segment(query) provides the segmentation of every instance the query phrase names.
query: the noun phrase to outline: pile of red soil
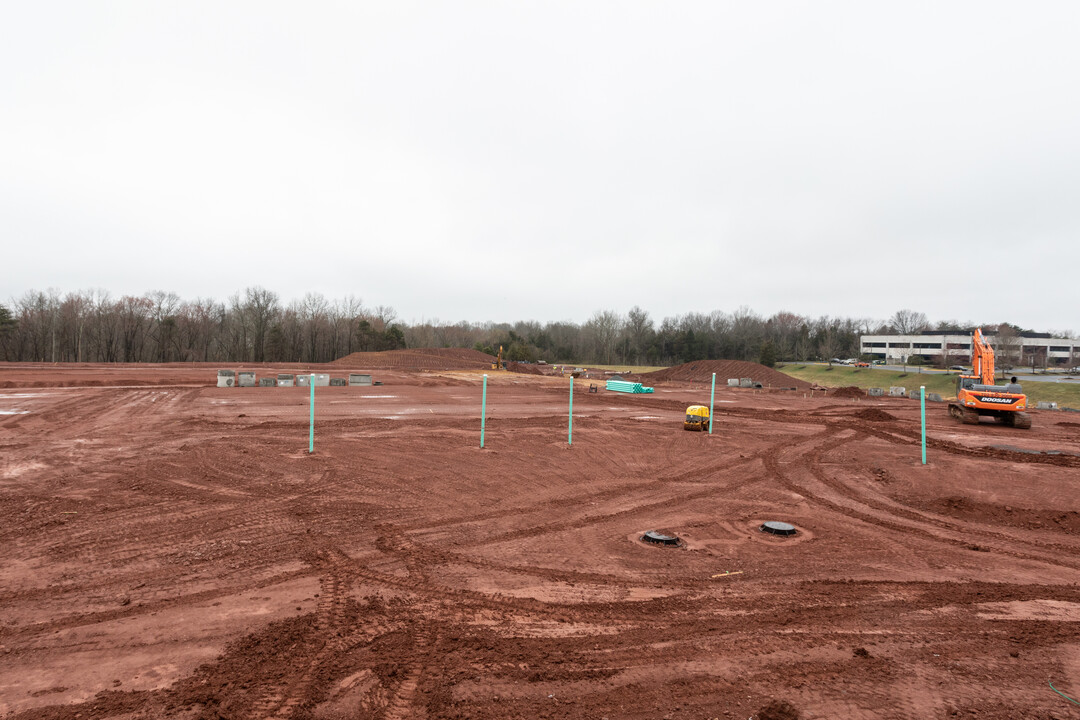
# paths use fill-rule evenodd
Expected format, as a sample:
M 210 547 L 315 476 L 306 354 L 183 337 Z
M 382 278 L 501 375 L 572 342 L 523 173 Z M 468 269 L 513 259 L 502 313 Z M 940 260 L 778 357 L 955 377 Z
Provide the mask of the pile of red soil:
M 829 397 L 848 398 L 861 398 L 865 396 L 867 392 L 863 389 L 855 386 L 845 386 L 847 387 L 831 388 L 827 390 Z
M 810 384 L 760 364 L 746 361 L 720 360 L 704 360 L 682 364 L 654 372 L 636 375 L 634 379 L 648 385 L 658 382 L 671 381 L 711 382 L 712 374 L 716 374 L 718 384 L 726 385 L 727 378 L 750 378 L 766 387 L 785 387 L 805 390 L 810 388 Z
M 455 348 L 417 348 L 376 352 L 356 352 L 333 361 L 332 365 L 353 368 L 376 369 L 460 370 L 479 369 L 489 369 L 496 362 L 496 358 L 473 349 Z
M 879 422 L 896 420 L 897 418 L 891 414 L 882 410 L 873 408 L 869 408 L 853 413 L 854 417 L 865 420 Z
M 539 366 L 533 364 L 512 362 L 508 362 L 506 365 L 506 369 L 511 372 L 534 375 L 544 375 L 545 373 L 541 370 Z

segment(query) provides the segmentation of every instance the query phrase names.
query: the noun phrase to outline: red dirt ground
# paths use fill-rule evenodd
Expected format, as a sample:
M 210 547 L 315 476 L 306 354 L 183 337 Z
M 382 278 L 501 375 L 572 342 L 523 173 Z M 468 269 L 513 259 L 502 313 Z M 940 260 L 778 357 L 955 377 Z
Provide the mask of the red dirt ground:
M 572 447 L 567 444 L 568 380 L 489 372 L 486 449 L 479 449 L 480 374 L 383 371 L 381 387 L 316 389 L 316 453 L 307 454 L 307 388 L 214 388 L 216 366 L 1 366 L 0 442 L 0 713 L 10 718 L 779 718 L 1067 718 L 1078 714 L 1047 682 L 1076 697 L 1080 688 L 1080 457 L 1038 451 L 1080 452 L 1080 434 L 1053 411 L 1034 411 L 1032 430 L 956 424 L 941 404 L 929 405 L 929 465 L 920 464 L 918 404 L 906 399 L 851 400 L 718 388 L 713 435 L 681 430 L 684 406 L 709 401 L 701 386 L 664 385 L 653 395 L 630 396 L 577 386 Z M 648 529 L 679 535 L 679 549 L 646 545 L 637 539 Z M 767 519 L 792 523 L 799 533 L 785 538 L 758 531 Z

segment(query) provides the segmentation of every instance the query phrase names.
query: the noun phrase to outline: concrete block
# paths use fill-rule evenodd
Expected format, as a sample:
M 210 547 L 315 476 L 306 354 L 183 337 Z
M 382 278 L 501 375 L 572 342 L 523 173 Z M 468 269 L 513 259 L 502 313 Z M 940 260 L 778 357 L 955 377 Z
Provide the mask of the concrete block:
M 1054 410 L 1058 409 L 1058 404 L 1055 402 L 1039 401 L 1036 405 L 1036 409 L 1043 409 Z
M 735 378 L 731 378 L 727 380 L 727 385 L 730 387 L 738 387 L 739 385 L 739 379 Z
M 261 387 L 274 387 L 278 384 L 276 378 L 265 377 L 259 379 L 258 386 Z
M 294 387 L 294 374 L 278 374 L 277 379 L 277 386 L 282 387 Z
M 930 402 L 942 402 L 943 400 L 942 396 L 937 393 L 928 393 L 926 396 L 926 400 Z
M 750 378 L 740 378 L 739 382 L 739 386 L 743 388 L 749 388 L 753 386 L 753 380 Z
M 323 386 L 330 386 L 330 378 L 329 374 L 321 373 L 314 373 L 314 384 L 316 387 Z
M 246 371 L 238 373 L 238 387 L 255 387 L 257 378 L 255 372 Z
M 907 393 L 906 388 L 901 386 L 891 386 L 888 393 L 890 397 L 906 397 Z
M 217 387 L 235 387 L 236 385 L 235 372 L 232 370 L 219 370 L 217 374 Z
M 344 378 L 330 378 L 330 386 L 340 387 L 347 385 L 347 380 Z
M 868 389 L 868 395 L 874 397 L 880 397 L 884 396 L 885 392 L 883 388 L 872 387 Z
M 306 374 L 298 374 L 295 379 L 297 387 L 303 387 L 305 388 L 310 387 L 310 376 Z
M 368 386 L 372 385 L 372 376 L 369 374 L 360 374 L 350 373 L 348 379 L 348 386 Z

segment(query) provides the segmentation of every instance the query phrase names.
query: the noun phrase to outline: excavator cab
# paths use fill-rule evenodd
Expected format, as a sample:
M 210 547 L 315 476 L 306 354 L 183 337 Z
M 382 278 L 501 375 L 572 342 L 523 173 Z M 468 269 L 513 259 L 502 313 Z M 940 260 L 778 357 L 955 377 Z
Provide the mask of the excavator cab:
M 704 406 L 696 405 L 691 405 L 686 410 L 686 417 L 684 423 L 684 429 L 694 431 L 706 431 L 709 429 L 710 419 L 709 408 Z

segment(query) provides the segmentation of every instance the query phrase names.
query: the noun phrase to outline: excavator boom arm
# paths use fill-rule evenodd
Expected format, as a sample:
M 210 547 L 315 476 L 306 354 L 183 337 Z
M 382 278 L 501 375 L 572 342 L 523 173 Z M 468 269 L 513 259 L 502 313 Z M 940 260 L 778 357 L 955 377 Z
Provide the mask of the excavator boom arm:
M 994 382 L 995 370 L 995 360 L 993 348 L 984 340 L 981 329 L 976 329 L 973 336 L 972 355 L 972 366 L 973 374 L 978 375 L 982 384 L 991 386 Z

